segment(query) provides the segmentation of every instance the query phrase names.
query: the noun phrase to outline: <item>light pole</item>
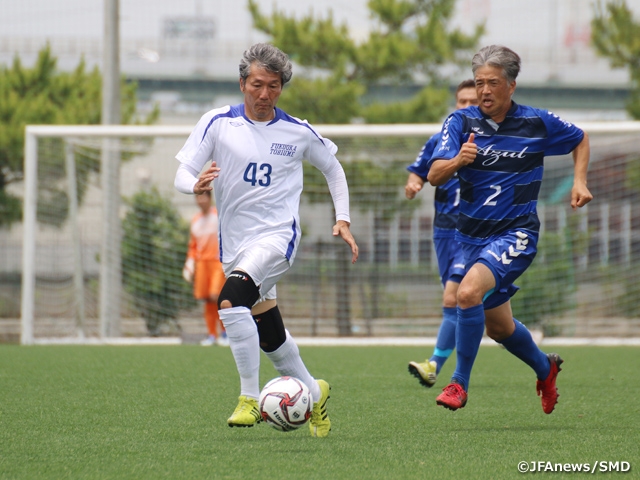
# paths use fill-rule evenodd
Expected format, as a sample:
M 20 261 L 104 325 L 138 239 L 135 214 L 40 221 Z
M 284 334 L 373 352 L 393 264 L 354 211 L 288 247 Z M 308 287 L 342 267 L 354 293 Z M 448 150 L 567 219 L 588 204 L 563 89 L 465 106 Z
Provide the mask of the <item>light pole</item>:
M 100 332 L 102 337 L 114 337 L 120 335 L 121 260 L 121 228 L 119 215 L 120 199 L 120 155 L 118 147 L 119 143 L 118 139 L 107 138 L 102 141 L 101 168 L 101 181 L 103 200 L 102 239 L 100 262 Z M 102 125 L 121 124 L 120 91 L 119 32 L 119 0 L 104 0 L 104 32 L 102 86 Z

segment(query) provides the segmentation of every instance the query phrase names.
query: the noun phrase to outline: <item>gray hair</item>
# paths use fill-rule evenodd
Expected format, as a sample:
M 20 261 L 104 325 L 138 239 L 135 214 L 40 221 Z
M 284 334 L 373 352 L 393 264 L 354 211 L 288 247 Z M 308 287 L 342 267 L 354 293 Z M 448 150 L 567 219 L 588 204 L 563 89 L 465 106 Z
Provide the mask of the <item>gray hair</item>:
M 288 56 L 275 46 L 265 43 L 259 43 L 253 45 L 244 52 L 239 67 L 240 78 L 245 81 L 249 75 L 251 65 L 255 63 L 258 67 L 263 68 L 270 72 L 280 74 L 283 86 L 292 78 L 292 64 Z
M 502 68 L 504 76 L 509 84 L 516 80 L 520 69 L 521 60 L 518 54 L 506 47 L 499 45 L 490 45 L 483 48 L 475 54 L 472 60 L 472 70 L 474 77 L 478 68 L 487 65 L 493 67 Z

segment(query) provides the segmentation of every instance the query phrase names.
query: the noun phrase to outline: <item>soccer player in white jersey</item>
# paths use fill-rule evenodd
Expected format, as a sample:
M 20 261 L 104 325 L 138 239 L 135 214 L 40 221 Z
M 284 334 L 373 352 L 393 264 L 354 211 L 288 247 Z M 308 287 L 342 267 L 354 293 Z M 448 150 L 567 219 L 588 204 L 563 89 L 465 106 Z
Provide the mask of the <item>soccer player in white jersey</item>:
M 335 156 L 337 148 L 331 141 L 322 137 L 307 123 L 289 115 L 275 107 L 284 85 L 292 77 L 292 65 L 287 55 L 272 45 L 259 43 L 245 51 L 239 66 L 240 88 L 244 95 L 244 103 L 215 109 L 205 113 L 176 157 L 180 163 L 175 178 L 176 189 L 187 194 L 199 194 L 213 189 L 220 220 L 219 234 L 221 259 L 227 279 L 219 296 L 220 317 L 224 325 L 240 377 L 240 395 L 237 407 L 227 422 L 229 426 L 249 427 L 261 421 L 258 405 L 260 349 L 267 355 L 280 375 L 297 377 L 308 386 L 315 402 L 309 424 L 312 436 L 323 437 L 328 435 L 331 424 L 325 408 L 331 387 L 326 381 L 315 379 L 308 371 L 300 356 L 297 345 L 285 327 L 276 302 L 276 282 L 287 272 L 294 260 L 300 239 L 299 203 L 303 185 L 303 159 L 308 160 L 325 175 L 337 215 L 332 235 L 341 237 L 351 249 L 353 264 L 358 258 L 358 247 L 350 231 L 349 196 L 344 170 Z M 212 164 L 200 175 L 209 160 Z
M 444 123 L 440 143 L 434 150 L 427 179 L 433 185 L 442 185 L 457 172 L 460 183 L 460 210 L 456 227 L 456 237 L 465 255 L 466 273 L 458 288 L 456 337 L 457 365 L 450 383 L 436 399 L 437 404 L 454 411 L 466 405 L 471 372 L 485 328 L 488 336 L 501 344 L 511 353 L 531 367 L 537 376 L 536 387 L 545 414 L 553 413 L 558 398 L 556 379 L 563 360 L 555 353 L 545 354 L 535 343 L 526 327 L 514 319 L 509 298 L 518 290 L 513 283 L 531 264 L 537 252 L 540 223 L 537 214 L 537 201 L 543 174 L 544 156 L 574 154 L 574 179 L 570 203 L 574 209 L 584 206 L 594 198 L 587 187 L 587 174 L 590 152 L 588 136 L 586 132 L 548 111 L 518 104 L 512 101 L 520 66 L 520 57 L 506 46 L 491 45 L 481 49 L 471 61 L 479 104 L 452 113 Z

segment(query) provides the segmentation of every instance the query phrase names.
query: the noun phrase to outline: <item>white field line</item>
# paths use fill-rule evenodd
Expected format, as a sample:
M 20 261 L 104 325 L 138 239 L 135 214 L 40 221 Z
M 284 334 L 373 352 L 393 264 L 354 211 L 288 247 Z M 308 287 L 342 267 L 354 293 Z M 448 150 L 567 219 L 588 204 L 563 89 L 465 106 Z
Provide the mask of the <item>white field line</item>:
M 296 343 L 300 346 L 434 346 L 436 341 L 435 337 L 295 337 Z M 124 346 L 141 345 L 181 345 L 184 341 L 179 337 L 122 337 L 101 339 L 94 337 L 83 338 L 77 337 L 61 337 L 57 338 L 34 338 L 34 345 L 120 345 Z M 613 337 L 583 338 L 573 338 L 554 337 L 542 339 L 540 346 L 544 347 L 551 346 L 640 346 L 640 338 L 617 338 Z M 485 337 L 482 341 L 481 346 L 499 346 L 496 342 Z

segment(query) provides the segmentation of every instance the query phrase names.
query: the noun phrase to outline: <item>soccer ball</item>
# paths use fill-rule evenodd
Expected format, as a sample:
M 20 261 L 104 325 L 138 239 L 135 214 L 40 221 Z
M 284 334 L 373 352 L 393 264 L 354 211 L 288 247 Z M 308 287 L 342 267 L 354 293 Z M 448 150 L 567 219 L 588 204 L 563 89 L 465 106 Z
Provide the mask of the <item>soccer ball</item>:
M 281 376 L 273 379 L 266 384 L 259 395 L 259 406 L 262 419 L 268 424 L 277 430 L 285 432 L 295 430 L 305 424 L 310 418 L 313 406 L 313 401 L 309 389 L 303 382 L 296 378 L 288 376 Z

